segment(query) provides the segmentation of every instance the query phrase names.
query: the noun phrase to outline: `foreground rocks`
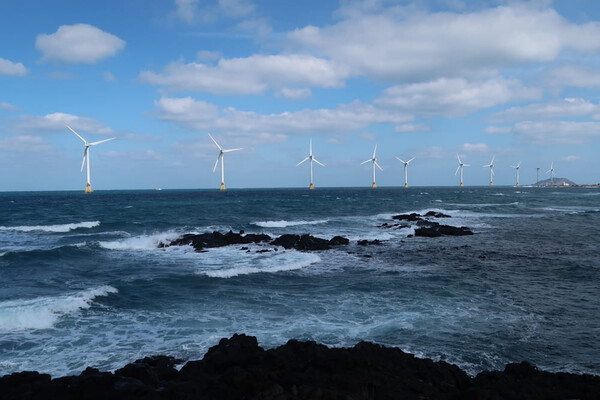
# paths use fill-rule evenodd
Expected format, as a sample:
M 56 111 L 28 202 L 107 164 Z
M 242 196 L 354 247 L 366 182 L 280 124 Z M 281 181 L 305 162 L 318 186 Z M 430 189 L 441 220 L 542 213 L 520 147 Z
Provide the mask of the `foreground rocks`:
M 504 371 L 484 372 L 473 379 L 456 366 L 447 363 L 417 358 L 396 348 L 389 348 L 365 342 L 348 349 L 330 348 L 311 342 L 290 341 L 277 349 L 265 350 L 258 346 L 256 338 L 244 335 L 235 335 L 229 339 L 222 339 L 219 344 L 209 349 L 202 360 L 188 362 L 178 371 L 175 367 L 179 361 L 167 356 L 146 357 L 111 373 L 89 368 L 79 375 L 52 379 L 49 375 L 32 372 L 17 373 L 0 378 L 0 399 L 208 399 L 371 399 L 597 399 L 600 392 L 600 376 L 544 372 L 527 363 L 507 365 Z
M 414 236 L 423 237 L 437 237 L 446 235 L 453 236 L 458 236 L 473 235 L 473 233 L 469 227 L 457 227 L 449 225 L 443 225 L 435 221 L 431 221 L 431 218 L 451 218 L 451 216 L 438 212 L 430 211 L 423 215 L 416 213 L 395 215 L 391 218 L 397 221 L 416 222 L 415 232 Z M 409 228 L 411 225 L 402 222 L 400 223 L 390 224 L 386 223 L 381 226 L 383 228 Z

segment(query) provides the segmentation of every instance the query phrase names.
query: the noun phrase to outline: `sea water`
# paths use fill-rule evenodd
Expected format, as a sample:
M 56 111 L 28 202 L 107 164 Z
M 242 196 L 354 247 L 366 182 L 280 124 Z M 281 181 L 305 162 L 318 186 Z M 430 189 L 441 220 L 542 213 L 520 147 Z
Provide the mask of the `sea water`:
M 36 370 L 57 376 L 77 374 L 88 366 L 111 371 L 146 355 L 165 354 L 184 359 L 198 359 L 221 338 L 240 332 L 255 336 L 265 349 L 283 344 L 290 339 L 311 340 L 330 346 L 352 346 L 362 340 L 400 348 L 416 355 L 454 363 L 470 373 L 503 368 L 506 363 L 527 360 L 546 370 L 600 374 L 600 262 L 597 255 L 600 232 L 600 188 L 475 187 L 471 188 L 414 188 L 377 188 L 227 190 L 97 191 L 91 195 L 73 192 L 0 193 L 0 375 L 25 370 Z M 287 250 L 264 244 L 215 248 L 198 254 L 189 246 L 158 248 L 163 244 L 184 234 L 231 230 L 272 235 L 307 233 L 327 239 L 339 234 L 350 239 L 352 244 L 318 252 Z M 441 223 L 472 228 L 474 236 L 428 238 L 412 237 L 415 228 L 382 228 L 396 214 L 434 210 L 452 216 L 436 220 Z M 381 240 L 379 245 L 358 246 L 357 240 Z

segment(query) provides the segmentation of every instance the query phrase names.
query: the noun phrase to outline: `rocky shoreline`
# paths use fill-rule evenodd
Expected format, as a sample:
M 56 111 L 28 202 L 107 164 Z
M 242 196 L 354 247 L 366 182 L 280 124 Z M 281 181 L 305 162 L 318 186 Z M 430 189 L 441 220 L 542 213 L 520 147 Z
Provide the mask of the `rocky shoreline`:
M 33 372 L 14 373 L 0 378 L 0 398 L 7 400 L 22 399 L 223 399 L 439 399 L 598 399 L 600 395 L 600 376 L 545 372 L 526 362 L 507 365 L 504 371 L 483 372 L 472 378 L 458 367 L 444 362 L 418 358 L 399 349 L 362 342 L 351 348 L 330 348 L 316 343 L 293 340 L 275 349 L 265 350 L 259 346 L 255 337 L 237 334 L 209 349 L 202 360 L 187 362 L 179 369 L 183 361 L 166 356 L 146 357 L 111 373 L 88 368 L 79 375 L 52 379 L 50 375 Z

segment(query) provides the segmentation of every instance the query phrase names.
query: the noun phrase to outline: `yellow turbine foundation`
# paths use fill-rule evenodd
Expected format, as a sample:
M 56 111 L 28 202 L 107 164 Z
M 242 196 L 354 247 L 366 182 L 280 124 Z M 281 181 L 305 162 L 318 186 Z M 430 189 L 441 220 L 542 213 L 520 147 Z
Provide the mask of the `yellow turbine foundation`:
M 226 189 L 225 185 L 223 184 L 225 183 L 221 183 L 220 188 L 219 190 L 221 191 L 225 191 Z
M 372 187 L 374 189 L 377 187 L 375 182 L 374 184 L 373 182 Z
M 491 181 L 489 186 L 493 186 L 493 181 L 492 183 Z
M 465 186 L 464 185 L 461 181 L 460 186 L 461 187 Z
M 407 182 L 406 184 L 405 182 L 404 187 L 407 188 L 408 186 Z
M 516 185 L 516 187 L 519 187 L 520 186 L 518 182 Z
M 309 190 L 314 190 L 314 185 L 311 183 L 309 186 Z
M 86 193 L 93 193 L 93 191 L 90 184 L 87 184 L 84 192 L 84 193 L 88 194 Z

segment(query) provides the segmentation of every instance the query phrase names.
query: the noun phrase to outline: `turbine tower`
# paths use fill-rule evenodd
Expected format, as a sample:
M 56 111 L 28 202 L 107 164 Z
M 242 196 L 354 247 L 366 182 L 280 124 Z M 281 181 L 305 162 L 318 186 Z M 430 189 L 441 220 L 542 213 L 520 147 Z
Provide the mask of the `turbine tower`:
M 407 161 L 404 161 L 398 157 L 395 158 L 397 159 L 404 164 L 404 172 L 405 180 L 404 187 L 406 188 L 408 187 L 407 180 L 407 168 L 410 162 L 416 158 L 415 156 Z
M 464 186 L 463 181 L 463 167 L 469 166 L 469 164 L 466 164 L 462 162 L 458 154 L 457 153 L 458 162 L 459 164 L 455 172 L 455 176 L 457 174 L 460 169 L 460 187 L 462 187 Z
M 540 187 L 539 186 L 539 173 L 540 167 L 536 167 L 536 173 L 537 177 L 536 186 Z
M 83 159 L 81 167 L 82 172 L 85 163 L 87 165 L 86 186 L 84 193 L 92 193 L 93 191 L 91 187 L 90 172 L 90 166 L 89 147 L 97 145 L 115 139 L 115 137 L 95 142 L 88 143 L 87 141 L 68 125 L 64 125 L 71 131 L 83 142 L 85 147 L 84 152 Z
M 484 169 L 485 167 L 489 167 L 490 169 L 490 182 L 489 186 L 493 186 L 493 177 L 494 173 L 493 171 L 494 163 L 493 165 L 495 156 L 493 156 L 491 161 L 490 164 L 486 165 L 483 165 Z M 462 182 L 462 179 L 461 180 Z
M 376 165 L 380 170 L 384 170 L 383 169 L 377 162 L 376 154 L 377 146 L 376 144 L 375 146 L 372 158 L 366 160 L 359 165 L 362 165 L 368 162 L 372 162 L 373 163 L 372 170 L 373 179 L 372 188 L 374 189 L 376 188 L 375 169 Z
M 220 190 L 222 191 L 226 190 L 226 188 L 224 182 L 224 153 L 225 153 L 242 150 L 242 148 L 226 149 L 221 148 L 221 147 L 211 135 L 209 133 L 209 136 L 211 139 L 215 144 L 219 150 L 220 151 L 214 166 L 213 171 L 214 173 L 220 160 L 221 164 L 221 181 Z
M 309 144 L 309 155 L 296 165 L 297 166 L 301 165 L 303 163 L 308 160 L 310 161 L 310 182 L 309 189 L 312 190 L 314 189 L 313 180 L 313 161 L 322 166 L 324 167 L 326 166 L 314 158 L 312 150 L 312 139 L 310 139 Z
M 554 184 L 553 182 L 554 174 L 553 162 L 552 161 L 550 169 L 545 173 L 550 173 L 551 175 L 551 186 L 555 185 Z
M 511 166 L 511 167 L 516 169 L 516 185 L 514 186 L 518 187 L 520 186 L 519 179 L 519 173 L 521 162 L 520 162 L 515 166 Z

